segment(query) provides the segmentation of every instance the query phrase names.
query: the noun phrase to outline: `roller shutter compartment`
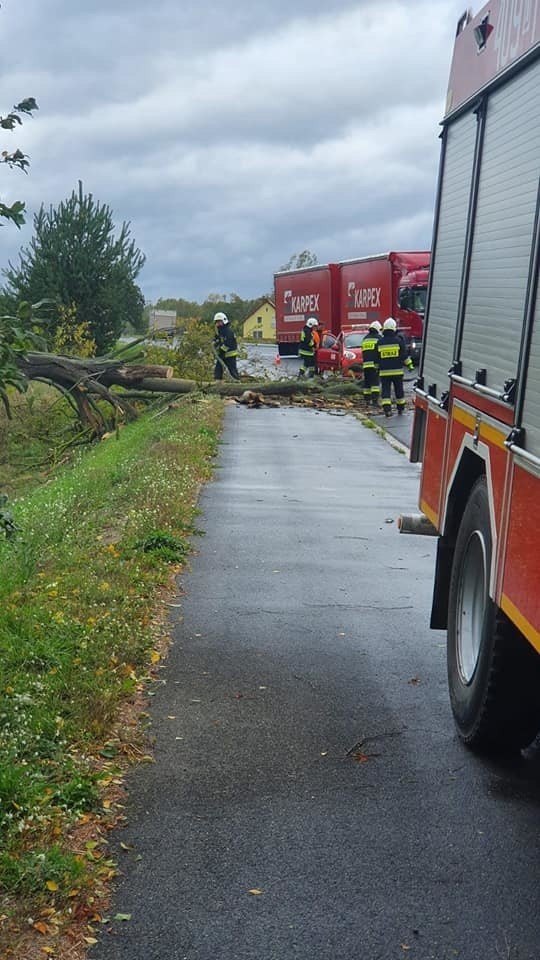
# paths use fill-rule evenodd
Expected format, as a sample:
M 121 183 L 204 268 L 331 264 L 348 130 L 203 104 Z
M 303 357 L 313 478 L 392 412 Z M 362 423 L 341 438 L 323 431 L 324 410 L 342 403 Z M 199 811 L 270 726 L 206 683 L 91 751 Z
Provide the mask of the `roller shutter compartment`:
M 540 286 L 538 287 L 533 331 L 528 366 L 522 424 L 525 429 L 525 446 L 528 451 L 540 459 Z
M 436 384 L 438 398 L 448 389 L 448 371 L 453 359 L 453 350 L 461 283 L 477 126 L 476 114 L 469 112 L 448 128 L 438 223 L 431 277 L 431 287 L 423 375 L 426 386 Z
M 540 118 L 540 60 L 534 64 L 503 88 L 494 92 L 488 102 L 464 320 L 461 354 L 463 376 L 475 380 L 477 369 L 486 369 L 486 386 L 502 392 L 505 381 L 516 376 L 520 348 L 530 260 L 539 172 Z

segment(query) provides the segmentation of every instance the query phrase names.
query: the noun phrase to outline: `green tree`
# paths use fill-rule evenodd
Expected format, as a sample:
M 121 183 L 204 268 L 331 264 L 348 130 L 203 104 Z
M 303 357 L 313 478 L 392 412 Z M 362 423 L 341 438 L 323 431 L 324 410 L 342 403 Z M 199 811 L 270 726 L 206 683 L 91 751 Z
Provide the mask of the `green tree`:
M 50 326 L 51 343 L 62 320 L 62 309 L 74 311 L 78 323 L 86 325 L 90 338 L 94 340 L 99 353 L 106 352 L 115 342 L 128 323 L 136 330 L 144 330 L 144 296 L 135 281 L 146 260 L 130 236 L 130 225 L 124 222 L 117 237 L 111 208 L 96 201 L 91 194 L 83 195 L 82 183 L 78 182 L 80 190 L 54 208 L 44 209 L 43 205 L 34 217 L 34 235 L 29 246 L 19 253 L 19 266 L 10 265 L 4 272 L 7 281 L 6 294 L 30 302 L 45 298 L 56 301 L 58 308 Z
M 229 294 L 217 293 L 209 293 L 202 304 L 180 298 L 159 298 L 154 306 L 159 309 L 175 310 L 179 321 L 190 320 L 196 318 L 200 319 L 211 328 L 213 328 L 213 318 L 216 312 L 221 311 L 225 312 L 239 334 L 242 328 L 242 323 L 260 301 L 261 297 L 254 299 L 244 299 L 235 292 Z
M 175 310 L 179 319 L 189 319 L 201 316 L 201 305 L 194 301 L 189 301 L 183 298 L 159 298 L 154 306 L 158 309 L 169 310 Z
M 201 311 L 202 319 L 209 324 L 213 324 L 213 318 L 216 312 L 221 311 L 226 314 L 230 322 L 234 327 L 237 333 L 241 333 L 242 325 L 244 320 L 259 301 L 260 297 L 255 300 L 244 300 L 237 293 L 232 293 L 228 296 L 225 294 L 210 294 L 202 305 Z
M 34 98 L 30 97 L 15 105 L 5 117 L 0 117 L 0 129 L 12 131 L 18 126 L 22 124 L 22 115 L 30 116 L 38 107 Z M 25 221 L 25 204 L 21 201 L 16 201 L 10 205 L 0 201 L 0 218 L 13 222 L 20 228 Z M 18 149 L 10 152 L 5 150 L 0 154 L 0 163 L 6 164 L 11 168 L 17 168 L 26 173 L 29 162 L 29 158 Z
M 12 298 L 4 297 L 0 303 L 0 398 L 9 417 L 10 413 L 8 387 L 12 387 L 21 392 L 26 389 L 26 383 L 17 366 L 17 359 L 27 348 L 40 342 L 32 328 L 33 310 L 29 303 L 22 303 L 18 307 Z M 2 130 L 12 131 L 23 122 L 21 117 L 31 115 L 38 107 L 34 98 L 30 97 L 15 105 L 5 117 L 0 117 L 0 126 Z M 9 205 L 0 200 L 0 226 L 3 220 L 13 223 L 19 228 L 25 221 L 25 203 L 18 200 Z M 0 163 L 6 164 L 10 169 L 17 168 L 26 173 L 29 162 L 28 158 L 19 148 L 12 151 L 4 150 L 0 155 Z M 0 520 L 3 515 L 0 508 Z
M 308 250 L 304 250 L 294 254 L 289 258 L 288 262 L 279 268 L 280 271 L 285 271 L 304 268 L 316 265 L 318 262 L 317 256 Z
M 43 304 L 42 302 L 33 305 L 23 300 L 19 305 L 15 315 L 10 314 L 0 315 L 0 399 L 5 409 L 8 418 L 11 417 L 8 390 L 9 386 L 21 393 L 27 389 L 27 381 L 18 368 L 17 361 L 19 357 L 24 356 L 28 349 L 42 349 L 44 345 L 44 340 L 39 334 L 39 322 L 36 313 Z

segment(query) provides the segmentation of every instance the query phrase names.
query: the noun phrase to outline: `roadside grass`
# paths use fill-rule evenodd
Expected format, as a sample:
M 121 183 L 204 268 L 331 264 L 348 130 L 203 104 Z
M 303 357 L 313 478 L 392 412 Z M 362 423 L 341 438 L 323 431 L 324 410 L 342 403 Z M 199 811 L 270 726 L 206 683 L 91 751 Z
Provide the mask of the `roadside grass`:
M 112 733 L 123 705 L 144 688 L 161 655 L 156 647 L 161 625 L 157 613 L 159 592 L 171 587 L 173 576 L 192 550 L 200 485 L 212 477 L 223 411 L 222 401 L 188 398 L 159 415 L 147 414 L 94 447 L 82 449 L 43 483 L 29 482 L 19 498 L 11 494 L 9 506 L 19 532 L 13 539 L 0 538 L 0 947 L 13 948 L 21 924 L 34 926 L 42 939 L 42 953 L 55 953 L 46 940 L 83 909 L 90 913 L 95 884 L 114 875 L 114 867 L 96 841 L 73 840 L 78 828 L 112 814 L 104 797 L 111 784 L 118 783 L 118 744 Z M 16 463 L 25 468 L 38 451 L 32 440 L 27 450 L 13 442 L 7 471 L 0 466 L 0 487 L 7 472 L 10 490 L 16 489 Z M 133 747 L 133 757 L 144 758 L 141 751 Z
M 8 421 L 3 406 L 0 404 L 0 489 L 11 498 L 31 486 L 35 486 L 44 480 L 64 456 L 66 444 L 73 442 L 81 428 L 74 416 L 71 406 L 57 391 L 41 383 L 32 383 L 26 393 L 11 397 L 12 419 Z

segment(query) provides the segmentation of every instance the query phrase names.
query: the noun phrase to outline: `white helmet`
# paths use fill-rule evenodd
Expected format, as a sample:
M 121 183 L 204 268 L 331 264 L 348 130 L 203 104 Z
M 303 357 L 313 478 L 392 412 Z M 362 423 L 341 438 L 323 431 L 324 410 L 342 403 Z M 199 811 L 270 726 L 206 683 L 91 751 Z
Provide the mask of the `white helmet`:
M 383 330 L 390 330 L 394 332 L 397 330 L 397 325 L 395 319 L 389 316 L 384 322 L 383 326 Z
M 307 326 L 312 328 L 316 326 L 318 326 L 318 322 L 317 318 L 313 317 L 309 317 L 306 322 Z
M 383 328 L 379 321 L 375 320 L 370 323 L 369 328 L 370 329 L 375 329 L 380 334 Z
M 219 323 L 228 324 L 229 320 L 225 313 L 221 312 L 217 312 L 214 316 L 214 323 Z

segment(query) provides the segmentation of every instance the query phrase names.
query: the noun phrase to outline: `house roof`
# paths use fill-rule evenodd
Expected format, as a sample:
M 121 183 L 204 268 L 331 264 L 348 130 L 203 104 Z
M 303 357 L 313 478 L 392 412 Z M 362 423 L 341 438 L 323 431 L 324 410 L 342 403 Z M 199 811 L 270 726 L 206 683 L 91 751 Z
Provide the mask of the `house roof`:
M 251 317 L 267 302 L 275 311 L 275 302 L 269 297 L 262 297 L 252 309 L 244 318 L 244 322 Z

